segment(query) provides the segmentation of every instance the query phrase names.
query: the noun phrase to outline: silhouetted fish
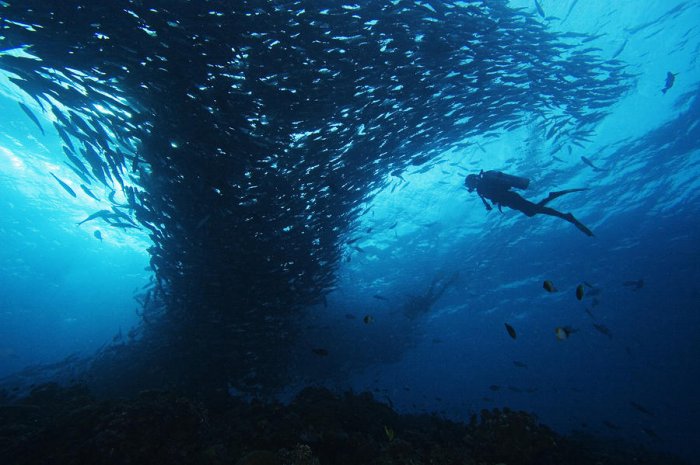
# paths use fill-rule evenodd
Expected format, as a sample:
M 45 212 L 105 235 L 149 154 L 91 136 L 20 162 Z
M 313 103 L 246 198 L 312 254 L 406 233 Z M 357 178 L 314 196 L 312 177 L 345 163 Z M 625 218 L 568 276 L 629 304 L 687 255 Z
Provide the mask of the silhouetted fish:
M 581 160 L 587 165 L 592 168 L 595 172 L 608 171 L 606 170 L 595 166 L 592 161 L 584 156 L 581 156 Z
M 630 287 L 632 287 L 635 291 L 640 289 L 644 287 L 644 282 L 643 278 L 638 280 L 626 281 L 623 282 L 623 286 Z
M 45 133 L 38 119 L 34 113 L 24 104 L 20 102 L 18 102 L 20 107 L 24 112 L 40 130 L 43 136 Z
M 52 173 L 50 173 L 53 177 L 61 186 L 65 191 L 73 197 L 77 197 L 77 196 L 73 189 L 60 179 Z
M 662 90 L 663 95 L 664 94 L 674 85 L 676 73 L 667 72 L 666 80 L 665 82 L 665 86 Z
M 99 198 L 98 198 L 92 193 L 88 187 L 83 184 L 80 184 L 81 189 L 85 192 L 85 194 L 89 196 L 94 199 L 94 200 L 99 201 Z
M 601 324 L 593 323 L 593 327 L 599 332 L 607 336 L 612 339 L 612 335 L 610 329 L 605 326 Z
M 507 323 L 504 323 L 505 327 L 509 335 L 512 339 L 516 339 L 517 337 L 516 331 L 515 330 L 512 326 Z
M 654 413 L 650 411 L 650 410 L 636 402 L 632 401 L 629 401 L 630 405 L 636 410 L 648 416 L 654 416 Z
M 545 13 L 543 9 L 538 0 L 534 0 L 535 6 L 538 13 L 542 18 L 545 18 Z

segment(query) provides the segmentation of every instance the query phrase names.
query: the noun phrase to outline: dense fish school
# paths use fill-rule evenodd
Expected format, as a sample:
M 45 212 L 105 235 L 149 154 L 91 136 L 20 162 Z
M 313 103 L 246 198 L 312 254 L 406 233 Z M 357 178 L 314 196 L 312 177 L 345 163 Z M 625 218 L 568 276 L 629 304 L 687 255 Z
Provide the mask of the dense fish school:
M 305 305 L 320 302 L 334 284 L 334 273 L 353 226 L 375 193 L 411 165 L 418 165 L 476 135 L 489 136 L 530 123 L 542 127 L 550 139 L 575 143 L 587 140 L 610 106 L 628 90 L 633 81 L 619 60 L 604 61 L 587 43 L 592 37 L 581 34 L 554 35 L 533 12 L 512 10 L 505 1 L 373 1 L 356 4 L 339 2 L 250 0 L 238 1 L 133 0 L 118 2 L 7 0 L 0 2 L 0 65 L 30 97 L 23 105 L 46 112 L 63 142 L 68 164 L 85 185 L 97 184 L 114 191 L 112 210 L 94 217 L 119 228 L 137 225 L 148 230 L 154 246 L 149 250 L 156 279 L 143 301 L 144 334 L 136 348 L 141 364 L 131 360 L 123 370 L 139 370 L 139 377 L 114 376 L 120 380 L 165 379 L 184 388 L 207 389 L 200 373 L 221 372 L 222 379 L 260 386 L 274 385 L 284 375 L 284 347 L 294 339 L 294 318 Z

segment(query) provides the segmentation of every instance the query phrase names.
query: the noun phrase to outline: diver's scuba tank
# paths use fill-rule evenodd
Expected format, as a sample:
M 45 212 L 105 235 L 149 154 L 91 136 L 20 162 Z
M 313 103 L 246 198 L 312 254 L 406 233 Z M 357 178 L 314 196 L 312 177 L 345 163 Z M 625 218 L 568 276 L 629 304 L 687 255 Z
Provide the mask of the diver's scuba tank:
M 530 180 L 526 178 L 508 174 L 498 171 L 493 170 L 480 173 L 481 178 L 487 182 L 500 185 L 507 189 L 512 188 L 524 190 L 528 188 Z

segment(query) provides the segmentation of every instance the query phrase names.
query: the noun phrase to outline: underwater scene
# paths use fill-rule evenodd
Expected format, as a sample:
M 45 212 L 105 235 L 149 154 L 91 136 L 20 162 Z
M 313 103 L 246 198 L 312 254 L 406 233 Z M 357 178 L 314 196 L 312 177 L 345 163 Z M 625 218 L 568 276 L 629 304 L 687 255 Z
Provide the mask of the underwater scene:
M 700 68 L 700 0 L 461 0 L 320 1 L 316 0 L 0 0 L 0 464 L 186 464 L 281 465 L 382 464 L 547 465 L 700 464 Z

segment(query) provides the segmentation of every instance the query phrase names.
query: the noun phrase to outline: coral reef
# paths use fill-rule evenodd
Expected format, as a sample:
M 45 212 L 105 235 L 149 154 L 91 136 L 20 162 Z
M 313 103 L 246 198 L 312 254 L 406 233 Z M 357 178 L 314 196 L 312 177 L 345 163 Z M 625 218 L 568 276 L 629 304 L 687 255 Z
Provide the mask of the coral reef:
M 34 388 L 26 397 L 0 406 L 0 464 L 130 464 L 151 463 L 220 465 L 392 465 L 460 464 L 465 465 L 545 465 L 562 464 L 573 465 L 682 464 L 679 460 L 634 448 L 615 446 L 590 438 L 561 436 L 539 423 L 533 415 L 507 409 L 484 410 L 467 424 L 452 422 L 433 415 L 401 415 L 366 393 L 336 395 L 322 388 L 306 388 L 289 405 L 228 397 L 213 399 L 191 399 L 166 391 L 145 391 L 131 399 L 97 400 L 84 386 L 60 387 L 55 384 L 46 384 Z

